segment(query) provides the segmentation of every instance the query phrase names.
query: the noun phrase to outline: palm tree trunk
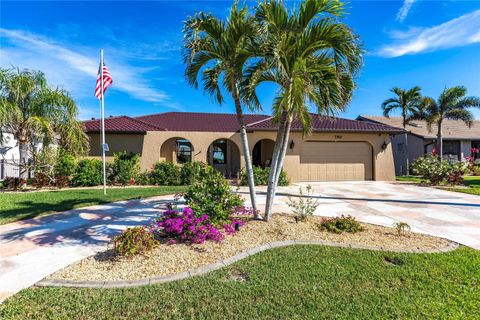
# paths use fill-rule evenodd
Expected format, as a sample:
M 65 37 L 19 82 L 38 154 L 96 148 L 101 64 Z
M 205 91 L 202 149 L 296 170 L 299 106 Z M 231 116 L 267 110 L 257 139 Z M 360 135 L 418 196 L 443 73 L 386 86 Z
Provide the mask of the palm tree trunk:
M 259 212 L 257 208 L 253 171 L 252 165 L 249 148 L 248 139 L 245 126 L 243 113 L 242 110 L 240 100 L 238 96 L 238 89 L 235 85 L 234 94 L 234 99 L 237 117 L 238 122 L 240 126 L 240 134 L 245 163 L 246 169 L 247 178 L 251 202 L 252 207 L 254 211 L 255 218 L 259 218 Z
M 282 138 L 283 142 L 282 145 L 278 159 L 278 164 L 276 169 L 275 178 L 275 189 L 278 185 L 279 180 L 283 167 L 284 161 L 286 156 L 286 152 L 288 145 L 289 137 L 292 121 L 289 116 L 288 118 L 285 126 L 284 137 Z
M 440 159 L 440 161 L 443 161 L 443 142 L 442 127 L 442 123 L 440 120 L 437 124 L 438 128 L 437 133 L 437 146 L 438 152 Z
M 272 207 L 275 194 L 276 182 L 276 178 L 279 162 L 280 155 L 284 145 L 286 125 L 287 125 L 288 113 L 284 111 L 281 116 L 276 138 L 268 180 L 267 193 L 265 208 L 264 221 L 268 221 L 271 217 L 272 213 Z
M 19 174 L 20 178 L 27 180 L 28 178 L 27 163 L 28 159 L 28 152 L 27 147 L 28 149 L 28 144 L 22 140 L 18 140 L 19 148 Z
M 405 175 L 408 175 L 409 173 L 409 162 L 408 143 L 408 134 L 409 133 L 405 132 L 405 152 L 406 158 L 405 165 L 406 163 L 405 171 Z M 403 127 L 403 128 L 406 132 L 407 116 L 406 111 L 404 107 L 402 114 L 403 123 L 402 121 Z

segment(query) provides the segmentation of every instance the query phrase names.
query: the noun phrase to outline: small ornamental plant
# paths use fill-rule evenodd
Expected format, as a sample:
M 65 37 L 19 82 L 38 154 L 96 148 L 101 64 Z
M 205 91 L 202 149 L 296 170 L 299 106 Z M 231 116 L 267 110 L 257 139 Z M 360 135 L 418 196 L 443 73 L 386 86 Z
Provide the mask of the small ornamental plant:
M 297 201 L 290 198 L 287 204 L 292 210 L 295 215 L 296 222 L 305 221 L 308 217 L 313 215 L 317 208 L 319 204 L 318 200 L 313 197 L 312 185 L 307 185 L 306 190 L 306 194 L 301 186 L 299 190 L 300 195 Z
M 321 230 L 322 230 L 339 234 L 344 232 L 353 233 L 365 230 L 358 221 L 356 221 L 354 217 L 350 216 L 346 216 L 342 215 L 341 217 L 327 218 L 323 219 L 319 226 Z
M 400 236 L 404 235 L 412 229 L 408 223 L 399 221 L 400 222 L 395 222 L 393 225 L 397 232 L 398 236 Z
M 154 239 L 154 235 L 150 230 L 143 226 L 138 227 L 128 228 L 113 239 L 114 249 L 115 253 L 119 256 L 131 256 L 143 253 L 153 248 L 158 242 Z

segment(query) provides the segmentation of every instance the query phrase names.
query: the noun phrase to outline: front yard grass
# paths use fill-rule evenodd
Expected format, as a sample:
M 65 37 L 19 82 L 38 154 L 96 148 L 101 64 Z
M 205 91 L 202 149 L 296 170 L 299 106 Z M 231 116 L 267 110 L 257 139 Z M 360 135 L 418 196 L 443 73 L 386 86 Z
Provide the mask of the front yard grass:
M 419 254 L 397 253 L 316 246 L 292 246 L 266 251 L 243 260 L 231 266 L 204 276 L 165 284 L 123 289 L 29 288 L 10 298 L 0 306 L 0 318 L 5 319 L 131 319 L 260 319 L 426 319 L 475 319 L 480 313 L 480 251 L 464 247 L 448 253 L 434 254 Z
M 396 181 L 406 182 L 421 183 L 422 181 L 422 179 L 416 176 L 404 175 L 406 176 L 396 176 Z
M 458 192 L 476 195 L 480 195 L 480 176 L 464 176 L 464 185 L 470 188 L 447 187 L 441 188 L 449 191 Z M 422 182 L 422 179 L 416 176 L 396 176 L 396 181 L 404 181 L 419 184 Z
M 479 189 L 480 187 L 480 176 L 465 176 L 464 179 L 464 184 L 467 186 L 474 188 L 478 187 Z
M 35 217 L 40 215 L 68 210 L 81 207 L 112 202 L 116 201 L 133 199 L 150 197 L 160 195 L 171 194 L 185 190 L 185 187 L 179 186 L 161 186 L 157 187 L 145 187 L 109 188 L 105 197 L 102 189 L 77 189 L 54 191 L 30 192 L 18 193 L 0 193 L 0 224 L 4 224 L 16 221 Z

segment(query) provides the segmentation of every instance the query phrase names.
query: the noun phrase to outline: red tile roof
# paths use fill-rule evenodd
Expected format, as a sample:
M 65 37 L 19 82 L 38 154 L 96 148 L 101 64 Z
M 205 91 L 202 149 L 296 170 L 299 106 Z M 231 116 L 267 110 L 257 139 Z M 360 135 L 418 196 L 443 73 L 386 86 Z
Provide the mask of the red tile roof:
M 235 114 L 211 113 L 170 112 L 164 113 L 136 117 L 136 119 L 158 126 L 167 128 L 170 131 L 191 131 L 214 132 L 235 132 L 239 130 L 238 120 Z M 251 114 L 245 114 L 244 119 L 247 124 L 256 122 L 268 118 L 268 116 Z
M 104 119 L 105 125 L 105 131 L 113 133 L 145 133 L 148 131 L 165 131 L 166 129 L 147 123 L 143 122 L 143 121 L 126 116 L 118 116 L 114 117 L 109 117 Z M 101 119 L 95 119 L 83 122 L 86 132 L 101 132 Z
M 315 114 L 311 114 L 312 118 L 312 132 L 364 132 L 387 133 L 399 133 L 404 131 L 402 129 L 382 124 L 370 123 L 367 122 L 342 118 L 336 118 L 325 116 L 320 116 Z M 276 130 L 277 127 L 270 116 L 268 119 L 248 126 L 250 128 L 258 130 Z M 296 131 L 302 130 L 302 126 L 298 120 L 293 120 L 291 130 Z
M 236 114 L 204 113 L 174 112 L 163 113 L 143 116 L 133 118 L 125 116 L 105 118 L 106 132 L 144 133 L 148 131 L 184 131 L 207 132 L 235 132 L 239 130 Z M 312 114 L 312 130 L 315 132 L 363 132 L 386 133 L 397 133 L 402 132 L 402 129 L 392 127 L 387 125 L 340 118 L 324 117 Z M 254 130 L 276 130 L 276 124 L 272 122 L 272 117 L 264 115 L 255 115 L 247 114 L 244 118 L 248 128 Z M 100 120 L 97 119 L 83 122 L 87 132 L 100 132 Z M 302 130 L 299 122 L 295 120 L 292 124 L 292 131 Z

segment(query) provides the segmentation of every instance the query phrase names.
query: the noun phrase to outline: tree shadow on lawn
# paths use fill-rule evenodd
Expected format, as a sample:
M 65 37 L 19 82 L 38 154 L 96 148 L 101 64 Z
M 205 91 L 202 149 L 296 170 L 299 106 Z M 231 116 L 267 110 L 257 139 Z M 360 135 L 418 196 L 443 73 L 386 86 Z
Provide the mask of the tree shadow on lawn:
M 12 241 L 27 240 L 41 246 L 58 245 L 64 245 L 68 246 L 81 244 L 96 245 L 104 245 L 111 241 L 112 237 L 128 227 L 143 225 L 147 224 L 151 219 L 158 217 L 170 200 L 154 200 L 147 203 L 142 203 L 138 201 L 137 205 L 127 204 L 117 204 L 113 203 L 106 205 L 105 209 L 90 209 L 86 208 L 68 211 L 19 222 L 20 226 L 12 230 L 0 234 L 0 242 L 7 243 Z M 68 199 L 67 203 L 71 205 L 76 202 Z M 40 202 L 40 206 L 49 205 Z
M 28 200 L 19 202 L 17 202 L 19 208 L 4 210 L 0 211 L 0 219 L 12 222 L 19 220 L 34 218 L 40 215 L 52 213 L 65 211 L 85 206 L 109 203 L 107 200 L 100 200 L 97 198 L 91 198 L 87 199 L 83 198 L 84 199 L 68 199 L 58 202 L 53 203 L 45 202 L 40 202 Z

